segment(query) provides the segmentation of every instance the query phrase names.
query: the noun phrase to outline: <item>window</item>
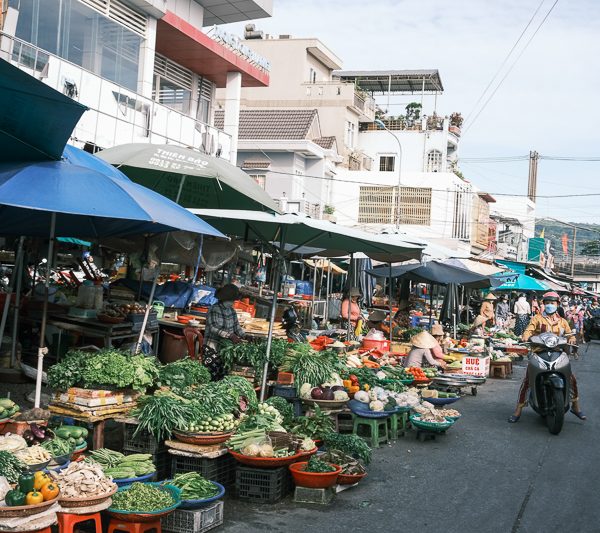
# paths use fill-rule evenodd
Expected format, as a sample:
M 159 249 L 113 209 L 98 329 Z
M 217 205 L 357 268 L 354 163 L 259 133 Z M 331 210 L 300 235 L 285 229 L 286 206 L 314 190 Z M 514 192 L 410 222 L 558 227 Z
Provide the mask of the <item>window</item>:
M 300 213 L 300 202 L 288 202 L 287 205 L 287 213 Z
M 215 84 L 204 78 L 200 78 L 198 81 L 198 99 L 199 97 L 197 116 L 197 120 L 209 124 L 212 110 L 212 103 L 214 99 Z
M 164 105 L 182 113 L 189 114 L 191 109 L 193 76 L 192 72 L 163 56 L 157 54 L 155 57 L 155 64 L 154 68 L 155 82 L 153 94 L 153 99 Z
M 265 175 L 255 174 L 250 174 L 250 177 L 263 189 L 265 189 L 266 185 L 266 177 Z
M 366 186 L 361 186 L 359 196 L 359 208 L 358 223 L 367 224 L 393 224 L 395 207 L 396 191 L 396 187 Z
M 309 70 L 309 83 L 316 83 L 316 71 L 311 67 Z
M 454 208 L 452 230 L 452 238 L 463 240 L 470 240 L 471 218 L 471 214 L 472 194 L 468 187 L 465 187 L 458 185 L 454 193 Z
M 431 208 L 432 188 L 408 187 L 401 187 L 400 192 L 400 224 L 426 226 L 431 226 Z
M 379 170 L 382 172 L 393 172 L 395 167 L 395 156 L 380 156 L 379 161 Z
M 426 172 L 442 172 L 442 153 L 438 150 L 432 150 L 428 152 L 427 157 Z
M 132 90 L 137 90 L 139 57 L 142 38 L 139 32 L 132 31 L 119 23 L 76 0 L 9 0 L 8 5 L 18 10 L 19 14 L 16 31 L 16 37 L 41 48 L 120 85 Z M 114 0 L 110 4 L 111 12 L 117 13 L 119 8 L 129 9 Z M 140 20 L 141 28 L 145 27 L 145 17 L 141 16 Z
M 356 127 L 354 123 L 350 121 L 346 121 L 345 138 L 345 142 L 346 146 L 350 148 L 354 148 L 354 143 L 355 129 Z

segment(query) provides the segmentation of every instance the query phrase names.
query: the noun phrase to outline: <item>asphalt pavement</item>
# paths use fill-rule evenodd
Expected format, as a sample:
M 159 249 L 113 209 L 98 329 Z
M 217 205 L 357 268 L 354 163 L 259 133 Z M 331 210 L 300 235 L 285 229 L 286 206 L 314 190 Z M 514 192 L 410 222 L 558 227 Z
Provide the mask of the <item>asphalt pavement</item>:
M 530 409 L 526 409 L 517 425 L 506 423 L 516 401 L 519 385 L 525 370 L 525 363 L 515 367 L 511 379 L 488 379 L 475 396 L 468 395 L 452 405 L 464 415 L 445 435 L 433 441 L 419 442 L 413 430 L 393 444 L 375 450 L 368 476 L 357 486 L 338 494 L 329 506 L 295 504 L 291 497 L 272 505 L 249 504 L 228 498 L 225 503 L 225 525 L 221 530 L 227 533 L 274 532 L 299 533 L 312 528 L 329 533 L 348 531 L 479 533 L 600 532 L 600 503 L 596 481 L 600 427 L 597 406 L 600 402 L 600 347 L 592 345 L 580 348 L 581 358 L 572 362 L 579 384 L 582 407 L 589 419 L 585 423 L 568 412 L 561 434 L 557 436 L 550 435 L 541 418 Z

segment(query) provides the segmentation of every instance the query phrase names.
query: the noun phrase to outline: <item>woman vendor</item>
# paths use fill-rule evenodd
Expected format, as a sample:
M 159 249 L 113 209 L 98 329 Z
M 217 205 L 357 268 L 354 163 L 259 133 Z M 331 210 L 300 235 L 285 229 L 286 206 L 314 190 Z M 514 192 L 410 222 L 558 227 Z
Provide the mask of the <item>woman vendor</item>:
M 340 311 L 342 320 L 345 324 L 349 320 L 353 328 L 356 328 L 358 321 L 361 317 L 361 311 L 358 302 L 360 295 L 359 288 L 353 287 L 349 291 L 347 297 L 342 301 Z
M 431 365 L 446 368 L 446 363 L 442 360 L 443 353 L 440 345 L 430 333 L 423 331 L 412 337 L 411 340 L 412 349 L 407 356 L 403 364 L 406 368 L 417 367 L 422 367 L 424 358 Z M 442 356 L 438 359 L 433 355 L 433 351 Z
M 482 303 L 478 318 L 480 318 L 478 322 L 482 323 L 484 327 L 494 324 L 495 320 L 495 315 L 493 302 L 498 299 L 490 292 L 484 299 Z
M 223 366 L 218 354 L 225 340 L 237 344 L 241 342 L 245 334 L 239 323 L 237 313 L 233 306 L 235 301 L 239 299 L 239 288 L 233 284 L 227 284 L 217 290 L 215 296 L 219 302 L 211 307 L 207 315 L 204 339 L 204 364 L 209 370 L 214 381 L 222 379 L 225 373 Z
M 387 314 L 384 310 L 376 309 L 371 312 L 368 316 L 367 321 L 367 325 L 368 329 L 375 329 L 381 331 L 385 334 L 386 338 L 389 338 L 390 329 L 389 325 L 389 321 L 386 322 Z M 397 324 L 393 321 L 393 336 L 398 337 L 401 331 Z

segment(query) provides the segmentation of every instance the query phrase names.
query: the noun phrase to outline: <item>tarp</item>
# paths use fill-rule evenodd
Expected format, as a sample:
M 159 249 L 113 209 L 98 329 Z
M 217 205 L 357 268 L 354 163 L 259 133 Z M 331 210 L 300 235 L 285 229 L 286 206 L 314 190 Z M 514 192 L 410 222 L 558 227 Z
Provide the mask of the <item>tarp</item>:
M 173 200 L 180 196 L 178 203 L 186 208 L 239 209 L 279 212 L 278 207 L 268 194 L 246 173 L 226 160 L 209 156 L 189 148 L 172 145 L 158 145 L 146 143 L 131 143 L 107 149 L 97 153 L 98 157 L 117 167 L 135 182 L 143 185 Z
M 418 264 L 399 265 L 392 267 L 392 277 L 403 277 L 410 280 L 422 283 L 429 283 L 441 285 L 447 285 L 451 283 L 471 288 L 485 288 L 490 287 L 491 283 L 489 277 L 479 275 L 470 271 L 435 261 L 431 261 L 424 265 Z M 380 277 L 389 277 L 389 268 L 382 266 L 367 271 L 368 274 Z
M 339 275 L 348 273 L 343 269 L 334 263 L 324 259 L 319 259 L 317 260 L 304 260 L 305 263 L 312 268 L 316 267 L 327 272 L 330 270 L 334 274 L 339 274 Z
M 470 259 L 463 258 L 459 259 L 455 258 L 450 258 L 443 263 L 462 268 L 464 268 L 468 270 L 484 276 L 490 276 L 506 270 L 504 268 L 494 265 Z
M 504 273 L 496 275 L 491 278 L 493 287 L 495 291 L 515 290 L 516 291 L 546 291 L 550 290 L 549 285 L 530 276 L 513 272 L 511 273 Z M 500 283 L 497 286 L 496 283 Z
M 87 108 L 52 88 L 4 60 L 0 59 L 0 162 L 29 162 L 49 160 L 60 160 L 63 149 L 80 117 Z
M 261 241 L 265 243 L 279 241 L 283 230 L 285 235 L 282 242 L 294 245 L 291 249 L 286 247 L 287 254 L 293 253 L 296 248 L 307 246 L 321 249 L 319 255 L 325 257 L 340 257 L 349 253 L 362 252 L 373 259 L 389 262 L 420 259 L 422 247 L 396 241 L 393 245 L 381 236 L 378 236 L 329 222 L 293 214 L 283 215 L 254 211 L 225 210 L 215 209 L 191 209 L 190 211 L 200 216 L 228 235 L 235 235 L 247 241 Z

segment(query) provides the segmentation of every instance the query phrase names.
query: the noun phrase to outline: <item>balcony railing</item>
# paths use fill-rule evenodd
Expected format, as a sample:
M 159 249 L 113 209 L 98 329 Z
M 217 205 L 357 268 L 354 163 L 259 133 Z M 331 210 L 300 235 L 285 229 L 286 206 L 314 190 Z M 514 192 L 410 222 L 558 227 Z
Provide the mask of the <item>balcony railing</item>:
M 0 58 L 8 60 L 60 92 L 88 107 L 73 132 L 73 137 L 82 142 L 88 142 L 104 148 L 127 143 L 142 142 L 161 144 L 173 143 L 191 147 L 203 153 L 229 159 L 231 136 L 224 132 L 194 118 L 103 78 L 79 66 L 5 33 L 0 32 Z
M 341 99 L 346 101 L 346 105 L 353 108 L 362 115 L 363 119 L 370 122 L 375 118 L 375 100 L 368 95 L 357 91 L 353 83 L 346 82 L 342 82 L 338 80 L 328 80 L 320 82 L 303 84 L 306 88 L 306 96 L 312 99 L 335 100 Z

